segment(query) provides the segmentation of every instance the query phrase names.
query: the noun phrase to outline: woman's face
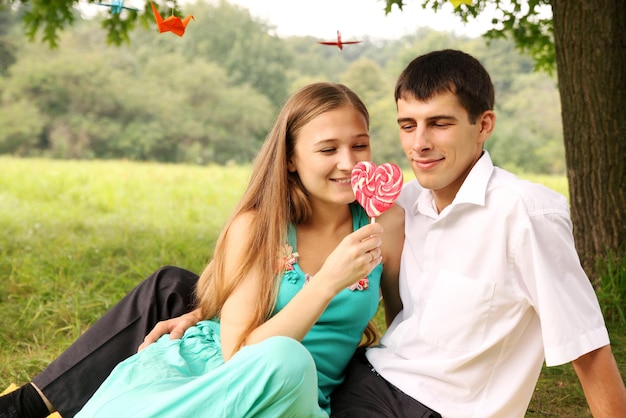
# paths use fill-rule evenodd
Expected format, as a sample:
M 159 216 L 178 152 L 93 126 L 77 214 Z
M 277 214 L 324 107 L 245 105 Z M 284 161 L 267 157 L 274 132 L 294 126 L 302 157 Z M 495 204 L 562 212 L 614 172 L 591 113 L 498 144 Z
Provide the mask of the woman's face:
M 350 181 L 352 168 L 359 162 L 371 160 L 371 150 L 366 118 L 352 106 L 347 105 L 324 113 L 318 116 L 302 127 L 295 141 L 294 153 L 288 165 L 289 172 L 297 172 L 312 201 L 337 204 L 347 204 L 355 200 Z

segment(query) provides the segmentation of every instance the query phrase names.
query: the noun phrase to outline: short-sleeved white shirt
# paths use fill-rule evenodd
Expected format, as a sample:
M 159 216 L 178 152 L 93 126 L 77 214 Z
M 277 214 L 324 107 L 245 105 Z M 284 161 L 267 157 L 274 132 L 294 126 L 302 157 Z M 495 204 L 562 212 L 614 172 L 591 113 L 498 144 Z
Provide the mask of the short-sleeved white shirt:
M 593 289 L 581 266 L 575 250 L 567 200 L 561 195 L 543 186 L 519 179 L 511 173 L 494 166 L 486 150 L 464 182 L 452 204 L 438 214 L 431 192 L 423 188 L 414 180 L 406 184 L 398 201 L 405 210 L 405 237 L 400 276 L 400 292 L 404 307 L 382 338 L 381 345 L 367 350 L 367 357 L 378 373 L 401 390 L 447 417 L 524 417 L 544 360 L 548 366 L 566 363 L 609 343 L 608 333 Z

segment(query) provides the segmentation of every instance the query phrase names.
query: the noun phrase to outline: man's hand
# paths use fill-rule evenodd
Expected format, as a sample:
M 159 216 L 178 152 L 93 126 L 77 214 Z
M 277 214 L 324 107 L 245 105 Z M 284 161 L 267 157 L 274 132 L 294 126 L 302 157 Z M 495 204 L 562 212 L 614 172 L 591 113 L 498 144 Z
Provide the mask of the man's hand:
M 186 330 L 197 323 L 202 320 L 199 308 L 181 316 L 167 320 L 158 322 L 151 332 L 145 337 L 143 343 L 138 347 L 138 351 L 142 350 L 152 343 L 158 340 L 162 335 L 169 334 L 171 339 L 177 339 L 181 338 Z

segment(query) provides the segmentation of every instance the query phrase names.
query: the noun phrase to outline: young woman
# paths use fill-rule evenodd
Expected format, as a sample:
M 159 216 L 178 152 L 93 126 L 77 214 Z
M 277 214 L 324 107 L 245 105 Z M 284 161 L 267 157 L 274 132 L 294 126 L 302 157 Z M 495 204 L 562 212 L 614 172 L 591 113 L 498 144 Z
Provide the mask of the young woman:
M 355 202 L 350 183 L 351 170 L 357 162 L 371 159 L 368 112 L 361 99 L 341 84 L 317 83 L 302 88 L 288 100 L 258 155 L 244 196 L 219 237 L 212 259 L 200 277 L 196 291 L 201 321 L 187 330 L 180 340 L 165 336 L 118 365 L 77 416 L 185 416 L 326 417 L 330 411 L 330 397 L 334 388 L 342 382 L 344 370 L 377 309 L 381 289 L 389 319 L 400 310 L 397 280 L 404 230 L 401 209 L 393 207 L 372 224 L 362 208 Z

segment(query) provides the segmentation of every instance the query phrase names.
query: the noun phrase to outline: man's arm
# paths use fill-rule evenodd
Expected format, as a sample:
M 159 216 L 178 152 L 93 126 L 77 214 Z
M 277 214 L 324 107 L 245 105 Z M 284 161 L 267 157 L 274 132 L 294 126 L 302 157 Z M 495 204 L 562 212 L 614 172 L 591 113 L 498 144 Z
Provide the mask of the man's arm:
M 138 351 L 142 350 L 152 343 L 157 341 L 162 335 L 169 334 L 171 339 L 177 339 L 181 338 L 186 330 L 192 326 L 193 326 L 203 319 L 199 308 L 180 316 L 167 320 L 158 322 L 149 334 L 144 339 L 141 345 L 139 346 Z
M 586 399 L 591 411 L 593 417 L 598 418 L 605 417 L 609 418 L 618 417 L 626 417 L 626 389 L 609 344 L 582 356 L 572 362 L 585 394 Z

